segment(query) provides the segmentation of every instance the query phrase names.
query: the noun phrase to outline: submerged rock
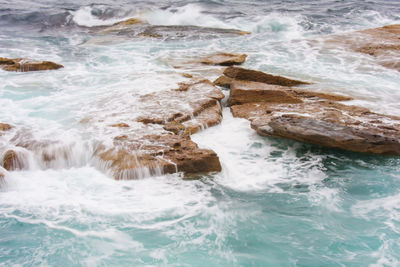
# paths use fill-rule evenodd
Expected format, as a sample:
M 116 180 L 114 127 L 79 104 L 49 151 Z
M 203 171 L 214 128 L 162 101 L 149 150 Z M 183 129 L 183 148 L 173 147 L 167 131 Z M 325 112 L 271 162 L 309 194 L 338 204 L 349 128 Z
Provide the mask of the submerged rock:
M 21 58 L 12 58 L 14 59 L 6 58 L 1 58 L 0 56 L 0 67 L 4 70 L 8 71 L 25 72 L 34 71 L 51 70 L 55 70 L 63 67 L 62 65 L 49 61 L 37 61 L 29 59 Z
M 186 25 L 152 25 L 137 19 L 130 19 L 125 21 L 120 22 L 108 27 L 102 27 L 95 29 L 94 33 L 98 36 L 90 40 L 86 43 L 93 44 L 104 44 L 112 42 L 121 41 L 136 38 L 159 38 L 165 40 L 179 40 L 183 39 L 190 40 L 206 39 L 224 37 L 231 37 L 250 34 L 250 32 L 243 31 L 235 29 L 226 29 L 205 27 Z
M 269 84 L 285 86 L 293 86 L 309 84 L 311 83 L 306 82 L 287 78 L 279 76 L 276 76 L 259 71 L 247 69 L 236 67 L 229 67 L 225 69 L 224 74 L 227 78 L 220 78 L 215 81 L 215 84 L 225 86 L 230 86 L 231 79 L 257 82 Z
M 190 135 L 202 129 L 219 123 L 222 118 L 222 110 L 219 102 L 225 95 L 209 81 L 202 79 L 195 79 L 188 83 L 182 83 L 177 89 L 143 95 L 138 103 L 138 108 L 142 114 L 135 122 L 144 125 L 136 129 L 120 128 L 122 133 L 114 138 L 112 147 L 99 147 L 95 153 L 102 163 L 104 169 L 110 170 L 115 179 L 135 179 L 165 173 L 183 172 L 190 174 L 222 171 L 218 156 L 211 150 L 200 148 L 190 139 Z
M 201 63 L 209 65 L 217 65 L 226 66 L 239 65 L 245 62 L 247 56 L 246 54 L 242 54 L 238 55 L 239 54 L 223 53 L 219 53 L 206 57 L 202 60 L 201 59 Z
M 352 151 L 378 154 L 395 155 L 400 155 L 400 117 L 389 116 L 372 112 L 365 108 L 354 106 L 348 106 L 337 102 L 324 99 L 317 95 L 311 98 L 304 97 L 300 103 L 264 102 L 256 101 L 239 105 L 232 106 L 231 110 L 234 116 L 249 119 L 251 122 L 251 127 L 256 130 L 258 134 L 265 136 L 279 137 L 291 139 L 331 148 L 335 148 Z
M 374 57 L 378 64 L 390 68 L 400 71 L 400 24 L 395 25 L 390 25 L 378 28 L 370 29 L 344 34 L 332 36 L 325 41 L 326 44 L 336 47 L 341 46 L 347 47 L 354 51 L 370 55 L 370 56 Z

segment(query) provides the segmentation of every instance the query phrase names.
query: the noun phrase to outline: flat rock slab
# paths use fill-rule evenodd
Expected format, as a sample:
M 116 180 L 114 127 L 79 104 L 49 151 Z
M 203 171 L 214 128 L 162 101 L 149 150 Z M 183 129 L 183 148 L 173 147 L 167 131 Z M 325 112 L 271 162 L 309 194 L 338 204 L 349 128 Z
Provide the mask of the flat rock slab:
M 228 102 L 229 105 L 233 105 L 256 102 L 283 103 L 302 103 L 304 99 L 322 99 L 340 101 L 352 100 L 352 98 L 340 95 L 316 92 L 313 92 L 302 89 L 284 86 L 274 85 L 262 83 L 237 80 L 230 78 L 230 94 Z
M 281 137 L 309 143 L 331 148 L 336 148 L 350 151 L 390 155 L 400 155 L 400 118 L 371 112 L 367 109 L 355 106 L 349 106 L 332 101 L 322 100 L 307 100 L 302 103 L 294 104 L 264 103 L 249 103 L 241 105 L 236 105 L 231 107 L 232 112 L 235 117 L 248 118 L 251 122 L 251 127 L 256 130 L 258 134 L 265 136 Z
M 152 25 L 136 19 L 131 19 L 129 20 L 120 22 L 108 27 L 96 27 L 93 32 L 93 33 L 98 36 L 90 40 L 86 43 L 99 44 L 104 44 L 138 38 L 155 38 L 167 41 L 182 40 L 182 39 L 189 40 L 204 40 L 225 37 L 232 37 L 251 34 L 250 32 L 234 29 L 226 29 L 185 25 Z
M 336 46 L 334 47 L 341 46 L 347 47 L 354 51 L 370 55 L 370 56 L 374 57 L 378 64 L 390 68 L 400 71 L 400 24 L 395 25 L 390 25 L 378 28 L 370 29 L 339 35 L 335 35 L 325 40 L 326 44 Z
M 221 86 L 229 87 L 232 79 L 238 80 L 258 82 L 263 83 L 275 85 L 288 86 L 295 86 L 309 84 L 311 83 L 287 78 L 281 76 L 277 76 L 265 73 L 260 71 L 247 69 L 238 67 L 229 67 L 225 69 L 223 74 L 225 75 L 216 80 L 214 83 Z
M 37 61 L 29 59 L 21 58 L 1 58 L 0 56 L 0 68 L 1 68 L 6 71 L 25 72 L 33 71 L 52 70 L 63 68 L 63 66 L 59 64 L 49 61 Z

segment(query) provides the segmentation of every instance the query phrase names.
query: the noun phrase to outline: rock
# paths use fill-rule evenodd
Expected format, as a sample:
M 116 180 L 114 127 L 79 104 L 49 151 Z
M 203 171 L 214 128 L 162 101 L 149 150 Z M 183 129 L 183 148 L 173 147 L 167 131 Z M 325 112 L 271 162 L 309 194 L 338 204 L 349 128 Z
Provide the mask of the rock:
M 131 128 L 121 128 L 122 134 L 114 137 L 112 146 L 101 146 L 96 150 L 95 155 L 100 161 L 100 167 L 111 172 L 115 179 L 136 179 L 166 173 L 184 172 L 186 174 L 191 174 L 221 171 L 221 167 L 218 156 L 211 150 L 200 148 L 190 139 L 190 135 L 202 129 L 219 123 L 222 118 L 222 110 L 219 102 L 225 95 L 209 81 L 204 79 L 193 79 L 187 83 L 181 83 L 177 89 L 148 94 L 141 96 L 136 107 L 142 114 Z M 138 127 L 137 123 L 143 125 Z
M 306 82 L 290 79 L 284 77 L 267 74 L 260 71 L 252 70 L 236 67 L 229 67 L 225 69 L 224 74 L 226 76 L 238 80 L 251 81 L 264 83 L 276 85 L 287 86 L 293 86 L 309 84 L 310 83 Z
M 13 150 L 7 150 L 3 156 L 2 164 L 4 168 L 5 169 L 9 171 L 24 169 L 24 163 L 22 158 L 20 154 Z
M 131 18 L 129 19 L 115 23 L 114 26 L 128 26 L 137 24 L 142 23 L 144 22 L 140 20 L 135 18 Z
M 255 82 L 238 81 L 234 81 L 231 85 L 230 96 L 229 95 L 228 105 L 234 105 L 255 102 L 285 103 L 299 103 L 304 102 L 299 98 L 298 98 L 291 92 L 285 89 L 281 86 L 267 84 Z
M 125 123 L 117 123 L 119 124 L 115 124 L 109 125 L 112 127 L 127 128 L 129 128 L 129 125 Z
M 53 70 L 61 68 L 63 68 L 63 66 L 59 64 L 49 61 L 35 61 L 30 59 L 18 58 L 8 59 L 10 58 L 0 58 L 0 66 L 3 70 L 10 71 L 25 72 L 32 71 Z
M 236 80 L 236 79 L 228 77 L 224 75 L 222 75 L 213 82 L 214 84 L 215 85 L 227 88 L 230 88 L 231 83 Z
M 221 171 L 221 166 L 218 157 L 215 152 L 205 149 L 201 149 L 192 141 L 188 135 L 177 135 L 170 133 L 162 133 L 164 134 L 149 135 L 138 138 L 132 135 L 122 141 L 116 140 L 115 148 L 98 152 L 100 159 L 108 163 L 114 175 L 115 179 L 131 179 L 164 173 L 168 173 L 183 172 L 188 174 L 195 173 L 216 172 Z
M 86 44 L 104 44 L 124 41 L 136 38 L 150 37 L 151 38 L 161 38 L 165 41 L 182 40 L 180 39 L 193 40 L 206 40 L 211 38 L 230 37 L 246 35 L 251 33 L 234 29 L 226 29 L 181 25 L 152 25 L 136 19 L 126 20 L 107 27 L 99 27 L 95 28 L 93 34 L 98 35 L 94 38 L 89 40 Z
M 326 39 L 324 43 L 336 48 L 339 46 L 346 47 L 357 52 L 367 54 L 375 58 L 376 62 L 380 65 L 400 71 L 400 24 L 395 25 L 390 25 L 378 28 L 370 29 L 332 36 Z
M 143 115 L 136 120 L 144 123 L 165 124 L 172 121 L 181 122 L 188 121 L 202 113 L 206 109 L 214 107 L 225 95 L 209 81 L 202 79 L 198 80 L 194 79 L 192 82 L 186 83 L 182 83 L 178 89 L 145 95 L 140 98 L 140 105 Z
M 13 127 L 8 124 L 4 123 L 0 123 L 0 131 L 7 131 L 11 129 Z
M 302 103 L 294 104 L 264 103 L 248 103 L 241 105 L 236 105 L 231 107 L 232 112 L 235 117 L 248 118 L 251 122 L 251 127 L 256 130 L 258 134 L 265 136 L 281 137 L 331 148 L 335 148 L 352 151 L 378 154 L 395 155 L 400 155 L 400 118 L 397 117 L 374 113 L 364 108 L 344 105 L 333 101 L 321 100 L 306 100 Z
M 0 170 L 0 181 L 5 177 L 5 173 L 4 175 Z
M 219 53 L 207 57 L 202 60 L 201 59 L 201 63 L 209 65 L 217 65 L 226 66 L 239 65 L 245 62 L 247 55 L 245 54 L 239 54 L 241 55 L 226 53 Z
M 274 85 L 262 83 L 236 80 L 232 79 L 230 86 L 230 95 L 228 101 L 228 105 L 233 105 L 256 102 L 285 103 L 302 103 L 304 98 L 309 99 L 324 99 L 336 101 L 344 101 L 351 100 L 353 98 L 339 95 L 307 91 L 291 87 Z

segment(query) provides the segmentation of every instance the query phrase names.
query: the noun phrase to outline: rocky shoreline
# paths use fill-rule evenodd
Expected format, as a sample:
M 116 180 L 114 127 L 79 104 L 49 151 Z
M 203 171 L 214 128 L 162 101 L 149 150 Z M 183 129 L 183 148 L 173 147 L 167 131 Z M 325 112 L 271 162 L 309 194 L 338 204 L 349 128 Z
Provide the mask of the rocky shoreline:
M 311 91 L 308 85 L 319 86 L 315 82 L 293 79 L 235 66 L 245 63 L 247 54 L 212 53 L 211 55 L 194 60 L 189 64 L 201 64 L 205 66 L 228 66 L 214 83 L 198 75 L 182 74 L 191 81 L 178 84 L 176 89 L 143 95 L 139 99 L 137 106 L 142 113 L 134 122 L 124 121 L 106 126 L 120 128 L 119 135 L 113 137 L 112 145 L 100 144 L 94 148 L 93 158 L 99 168 L 117 179 L 136 179 L 156 175 L 179 172 L 189 175 L 221 171 L 222 167 L 217 154 L 213 150 L 199 148 L 189 136 L 201 130 L 217 125 L 222 121 L 222 99 L 226 96 L 218 87 L 229 88 L 228 105 L 234 117 L 249 119 L 251 126 L 259 135 L 280 138 L 285 138 L 331 148 L 366 153 L 400 156 L 400 117 L 379 114 L 362 107 L 346 104 L 354 98 L 348 96 Z M 325 42 L 330 45 L 341 45 L 375 58 L 378 64 L 398 70 L 398 56 L 400 56 L 400 25 L 392 25 L 380 28 L 361 31 L 341 36 L 329 37 Z M 204 28 L 192 26 L 165 26 L 151 25 L 136 19 L 132 19 L 97 29 L 95 35 L 103 41 L 110 37 L 129 38 L 136 37 L 174 39 L 197 35 L 213 36 L 224 35 L 240 35 L 249 33 L 237 30 Z M 19 58 L 0 58 L 0 68 L 6 71 L 39 71 L 61 69 L 62 65 L 48 61 L 38 61 Z M 18 149 L 6 149 L 1 156 L 1 166 L 8 171 L 19 170 L 29 167 Z M 46 144 L 38 146 L 14 144 L 16 148 L 21 148 L 41 156 L 41 160 L 48 161 L 56 160 L 56 156 L 46 154 L 45 150 Z M 0 122 L 0 137 L 19 127 Z M 131 127 L 132 122 L 142 126 L 136 130 Z M 0 171 L 0 178 L 5 177 L 4 173 Z

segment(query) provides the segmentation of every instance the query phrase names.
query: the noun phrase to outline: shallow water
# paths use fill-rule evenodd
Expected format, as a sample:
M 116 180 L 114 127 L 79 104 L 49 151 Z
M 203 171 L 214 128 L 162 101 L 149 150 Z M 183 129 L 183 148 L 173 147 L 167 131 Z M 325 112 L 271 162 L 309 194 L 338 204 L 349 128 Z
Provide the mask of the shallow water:
M 0 141 L 0 154 L 22 141 L 56 142 L 52 152 L 68 151 L 50 165 L 36 158 L 34 154 L 27 154 L 28 169 L 9 173 L 3 182 L 0 193 L 0 265 L 95 266 L 99 265 L 130 266 L 134 265 L 219 266 L 398 266 L 400 262 L 400 159 L 331 150 L 287 140 L 260 137 L 249 126 L 249 121 L 234 118 L 225 107 L 223 123 L 192 136 L 201 147 L 214 149 L 219 156 L 224 169 L 221 173 L 202 176 L 200 180 L 183 180 L 181 174 L 167 175 L 131 181 L 115 181 L 108 175 L 99 171 L 92 159 L 92 150 L 98 142 L 108 143 L 119 130 L 103 126 L 136 118 L 140 113 L 135 103 L 141 95 L 173 88 L 184 79 L 179 73 L 200 73 L 212 81 L 218 74 L 207 69 L 174 69 L 167 63 L 174 59 L 182 59 L 218 51 L 245 53 L 249 55 L 245 67 L 319 83 L 314 90 L 348 95 L 358 99 L 354 103 L 382 113 L 400 115 L 399 73 L 376 64 L 370 57 L 338 49 L 325 51 L 309 42 L 325 35 L 400 23 L 400 4 L 396 1 L 221 1 L 105 1 L 101 4 L 71 0 L 51 1 L 0 0 L 0 57 L 25 57 L 62 63 L 66 68 L 51 72 L 15 73 L 0 71 L 0 121 L 17 126 L 21 137 L 12 140 L 13 135 L 4 135 Z M 94 26 L 109 25 L 128 17 L 136 17 L 160 25 L 190 25 L 224 28 L 235 28 L 253 32 L 250 36 L 172 41 L 153 39 L 138 39 L 102 45 L 87 44 Z M 96 121 L 89 124 L 82 124 L 86 120 Z

